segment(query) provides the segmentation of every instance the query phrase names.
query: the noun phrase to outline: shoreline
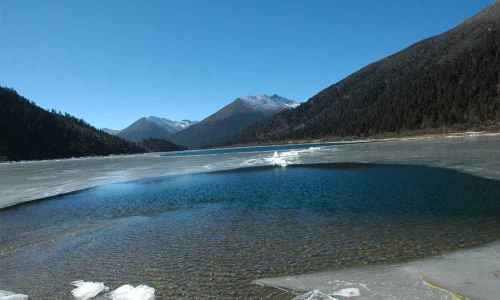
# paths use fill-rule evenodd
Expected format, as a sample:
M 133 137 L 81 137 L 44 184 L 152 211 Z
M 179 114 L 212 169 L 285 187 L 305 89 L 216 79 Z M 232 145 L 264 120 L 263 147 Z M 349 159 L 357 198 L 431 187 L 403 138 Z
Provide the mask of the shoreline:
M 282 146 L 293 145 L 298 145 L 317 144 L 321 143 L 326 144 L 352 144 L 359 143 L 380 142 L 404 140 L 417 140 L 428 139 L 451 138 L 455 138 L 471 136 L 491 136 L 500 135 L 500 129 L 496 127 L 491 128 L 474 130 L 476 129 L 460 130 L 435 130 L 411 131 L 405 134 L 392 134 L 390 133 L 361 138 L 354 137 L 348 138 L 329 137 L 314 139 L 305 139 L 289 140 L 281 142 L 268 142 L 258 143 L 236 144 L 227 146 L 223 146 L 220 148 L 212 147 L 188 150 L 189 151 L 200 150 L 223 149 L 245 148 L 258 147 Z
M 60 158 L 33 160 L 22 160 L 18 161 L 0 160 L 0 165 L 37 163 L 50 162 L 55 162 L 73 160 L 104 159 L 120 158 L 135 157 L 150 156 L 191 152 L 218 150 L 227 150 L 270 147 L 289 146 L 302 146 L 322 144 L 329 145 L 346 145 L 385 142 L 392 142 L 412 140 L 423 140 L 449 138 L 459 138 L 489 136 L 500 136 L 500 130 L 482 130 L 480 131 L 450 131 L 435 133 L 410 134 L 391 137 L 383 137 L 375 136 L 371 138 L 335 139 L 330 138 L 318 139 L 291 140 L 280 143 L 246 144 L 239 144 L 228 146 L 189 149 L 177 151 L 157 152 L 152 152 L 129 154 L 114 154 L 102 156 L 84 156 L 78 157 Z
M 318 291 L 323 294 L 328 295 L 339 289 L 353 287 L 361 291 L 361 295 L 355 299 L 387 299 L 378 297 L 391 292 L 391 297 L 401 297 L 408 300 L 433 299 L 469 300 L 473 299 L 484 300 L 497 300 L 500 293 L 500 286 L 498 282 L 500 278 L 500 240 L 484 245 L 461 250 L 457 250 L 443 255 L 425 258 L 397 264 L 379 265 L 374 265 L 288 276 L 257 279 L 253 283 L 262 287 L 273 288 L 297 296 L 313 291 Z
M 105 185 L 162 176 L 240 168 L 246 160 L 262 156 L 263 154 L 241 152 L 228 154 L 228 159 L 235 165 L 226 165 L 222 162 L 216 165 L 211 164 L 210 155 L 202 156 L 185 156 L 182 160 L 175 156 L 170 157 L 155 153 L 66 159 L 7 163 L 0 163 L 0 178 L 5 178 L 4 182 L 0 182 L 0 209 L 5 209 L 11 206 Z M 411 164 L 452 169 L 487 178 L 500 180 L 500 157 L 495 148 L 481 149 L 482 143 L 497 143 L 500 148 L 500 132 L 466 132 L 464 133 L 450 133 L 445 136 L 438 135 L 371 140 L 329 144 L 335 147 L 335 151 L 319 153 L 313 155 L 301 154 L 300 159 L 291 163 L 315 163 L 319 161 L 337 163 Z M 194 162 L 187 170 L 183 162 L 187 162 Z M 37 174 L 34 176 L 25 176 L 24 173 Z M 487 149 L 486 157 L 481 154 Z M 242 161 L 236 161 L 235 155 Z M 309 144 L 294 144 L 298 146 Z M 497 165 L 491 166 L 496 161 Z

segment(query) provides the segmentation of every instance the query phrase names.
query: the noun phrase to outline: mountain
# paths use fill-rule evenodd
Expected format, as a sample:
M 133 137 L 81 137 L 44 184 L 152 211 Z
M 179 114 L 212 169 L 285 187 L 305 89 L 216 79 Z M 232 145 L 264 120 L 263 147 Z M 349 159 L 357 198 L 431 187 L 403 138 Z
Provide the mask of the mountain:
M 106 128 L 102 128 L 101 130 L 111 135 L 119 135 L 117 134 L 121 131 L 119 130 L 112 129 Z
M 150 152 L 161 152 L 176 151 L 180 151 L 188 149 L 185 147 L 179 146 L 167 140 L 161 139 L 155 139 L 149 138 L 151 139 L 145 139 L 140 142 L 140 145 L 147 149 Z
M 99 155 L 120 154 L 146 152 L 143 147 L 123 140 L 96 129 L 85 122 L 70 115 L 47 111 L 39 107 L 13 90 L 0 87 L 0 160 L 27 160 L 63 158 Z
M 322 91 L 294 110 L 285 111 L 264 122 L 246 129 L 235 142 L 263 142 L 330 137 L 356 136 L 361 137 L 387 133 L 399 133 L 407 131 L 423 131 L 439 128 L 462 129 L 498 126 L 500 119 L 500 1 L 497 2 L 451 30 L 439 35 L 422 41 L 402 51 L 370 65 Z
M 145 139 L 169 139 L 174 134 L 189 127 L 197 122 L 187 120 L 179 121 L 173 121 L 168 119 L 151 116 L 149 117 L 144 117 L 138 120 L 126 128 L 117 133 L 118 136 L 128 140 L 138 142 Z
M 169 119 L 151 116 L 147 118 L 147 119 L 165 128 L 169 131 L 173 133 L 176 133 L 189 127 L 198 122 L 195 121 L 185 120 L 178 121 L 174 121 Z
M 203 147 L 222 144 L 228 141 L 240 133 L 242 129 L 257 122 L 265 120 L 282 111 L 297 107 L 299 103 L 276 95 L 271 96 L 263 95 L 261 96 L 251 96 L 238 98 L 228 105 L 202 121 L 188 128 L 173 135 L 171 140 L 180 145 L 191 147 Z

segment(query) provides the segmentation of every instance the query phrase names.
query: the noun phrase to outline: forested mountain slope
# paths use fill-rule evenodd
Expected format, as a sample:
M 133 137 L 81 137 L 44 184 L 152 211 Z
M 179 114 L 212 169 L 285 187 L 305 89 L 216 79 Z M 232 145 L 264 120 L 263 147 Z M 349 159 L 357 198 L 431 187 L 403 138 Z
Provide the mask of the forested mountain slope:
M 83 121 L 67 114 L 46 111 L 20 95 L 13 90 L 0 87 L 0 160 L 27 160 L 61 158 L 100 155 L 137 153 L 146 151 L 143 147 L 126 141 L 96 129 Z
M 189 120 L 175 121 L 169 119 L 152 116 L 141 118 L 126 128 L 116 133 L 116 135 L 127 140 L 138 142 L 147 139 L 164 139 L 168 140 L 172 135 L 189 127 L 197 123 Z
M 352 136 L 364 137 L 384 133 L 396 133 L 411 130 L 426 130 L 438 128 L 471 128 L 497 125 L 500 121 L 500 2 L 497 2 L 452 30 L 420 42 L 402 51 L 366 67 L 343 80 L 327 88 L 296 109 L 279 113 L 270 120 L 244 130 L 235 143 L 280 141 L 291 139 L 303 139 Z
M 222 145 L 240 134 L 241 130 L 260 121 L 266 120 L 278 113 L 282 111 L 291 109 L 298 106 L 298 102 L 275 95 L 269 96 L 267 95 L 240 97 L 213 114 L 203 120 L 176 134 L 171 137 L 172 141 L 180 145 L 191 147 L 201 147 Z

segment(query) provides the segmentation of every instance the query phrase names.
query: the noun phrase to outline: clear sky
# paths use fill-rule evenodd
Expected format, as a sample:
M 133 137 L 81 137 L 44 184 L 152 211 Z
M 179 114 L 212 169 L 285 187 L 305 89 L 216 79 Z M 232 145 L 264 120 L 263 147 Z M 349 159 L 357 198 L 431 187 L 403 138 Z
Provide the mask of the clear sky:
M 146 0 L 0 0 L 0 85 L 14 88 L 43 107 L 64 111 L 85 119 L 97 127 L 123 128 L 142 116 L 154 115 L 168 118 L 200 120 L 239 96 L 261 94 L 276 94 L 303 101 L 365 65 L 410 45 L 419 40 L 442 32 L 459 23 L 495 0 L 366 0 L 362 1 L 344 0 Z

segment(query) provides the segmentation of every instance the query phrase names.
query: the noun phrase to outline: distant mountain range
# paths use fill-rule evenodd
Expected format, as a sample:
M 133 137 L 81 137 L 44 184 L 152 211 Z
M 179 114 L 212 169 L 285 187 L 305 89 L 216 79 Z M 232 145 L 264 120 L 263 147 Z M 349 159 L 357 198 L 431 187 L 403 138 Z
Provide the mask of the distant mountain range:
M 450 31 L 422 41 L 402 51 L 370 65 L 322 91 L 303 104 L 275 95 L 240 97 L 200 122 L 178 121 L 155 117 L 141 118 L 125 129 L 120 131 L 109 129 L 98 130 L 83 121 L 72 116 L 46 111 L 9 89 L 0 88 L 0 160 L 39 159 L 156 151 L 180 150 L 179 145 L 194 148 L 246 143 L 264 143 L 306 139 L 346 137 L 364 137 L 382 134 L 393 134 L 440 129 L 474 129 L 499 127 L 500 121 L 500 0 L 494 4 Z
M 101 130 L 111 135 L 117 135 L 120 131 L 121 130 L 117 130 L 106 128 L 102 128 Z
M 242 97 L 237 99 L 219 111 L 199 123 L 187 120 L 177 121 L 152 116 L 141 118 L 123 130 L 104 129 L 98 130 L 82 120 L 72 116 L 42 109 L 13 90 L 0 87 L 0 128 L 5 129 L 0 131 L 0 161 L 9 160 L 30 160 L 131 153 L 175 151 L 187 149 L 177 145 L 169 140 L 185 141 L 185 146 L 198 147 L 220 144 L 235 136 L 244 128 L 256 122 L 264 120 L 279 112 L 297 107 L 297 102 L 278 96 L 260 96 Z
M 141 118 L 126 128 L 120 131 L 118 130 L 104 129 L 102 130 L 130 141 L 139 142 L 146 139 L 163 139 L 167 140 L 174 134 L 189 127 L 197 122 L 187 120 L 175 121 L 159 117 L 152 116 Z
M 130 141 L 139 142 L 147 139 L 164 140 L 172 141 L 177 144 L 192 148 L 223 144 L 239 134 L 241 130 L 248 126 L 267 119 L 279 112 L 297 107 L 300 103 L 275 95 L 272 96 L 262 95 L 260 96 L 251 96 L 238 98 L 220 110 L 200 122 L 187 120 L 177 121 L 153 116 L 141 118 L 123 130 L 101 129 L 104 131 Z
M 116 154 L 126 154 L 150 152 L 182 151 L 186 147 L 180 147 L 168 141 L 159 139 L 146 139 L 138 143 L 127 141 L 119 137 L 93 127 L 84 121 L 68 114 L 63 114 L 52 111 L 48 111 L 39 107 L 33 102 L 21 96 L 14 90 L 0 87 L 0 161 L 11 160 L 32 160 L 62 158 Z
M 308 139 L 330 137 L 362 137 L 388 133 L 402 133 L 415 130 L 425 131 L 439 128 L 462 129 L 498 126 L 500 122 L 500 0 L 494 4 L 450 31 L 422 41 L 402 51 L 366 67 L 343 80 L 327 88 L 296 109 L 283 111 L 269 120 L 246 129 L 235 142 L 268 142 L 298 139 Z
M 239 134 L 242 130 L 248 126 L 268 119 L 277 113 L 295 108 L 300 104 L 298 102 L 275 95 L 272 96 L 262 95 L 260 96 L 251 96 L 238 98 L 215 113 L 211 115 L 202 121 L 187 128 L 171 136 L 170 139 L 177 144 L 190 147 L 204 147 L 224 144 Z

